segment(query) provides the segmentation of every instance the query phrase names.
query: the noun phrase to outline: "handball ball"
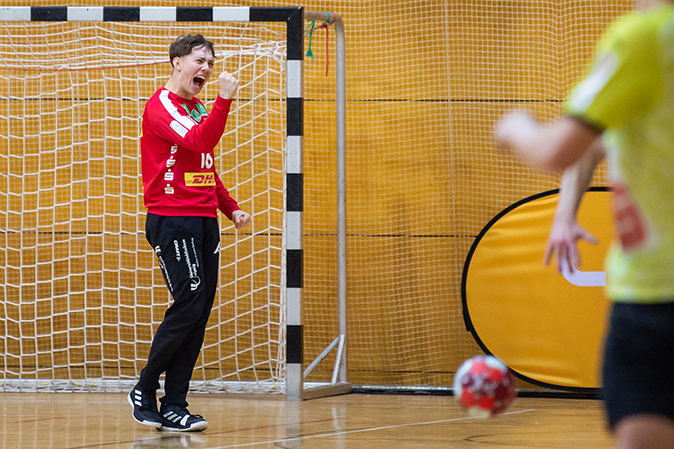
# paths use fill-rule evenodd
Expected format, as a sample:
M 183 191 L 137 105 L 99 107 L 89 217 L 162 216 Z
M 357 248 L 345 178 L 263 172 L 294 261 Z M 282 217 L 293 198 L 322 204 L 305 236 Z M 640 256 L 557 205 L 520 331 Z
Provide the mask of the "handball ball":
M 500 414 L 506 410 L 513 401 L 516 395 L 516 384 L 514 376 L 507 366 L 493 356 L 476 356 L 465 361 L 460 367 L 454 376 L 453 385 L 454 396 L 468 412 L 472 416 L 485 418 Z

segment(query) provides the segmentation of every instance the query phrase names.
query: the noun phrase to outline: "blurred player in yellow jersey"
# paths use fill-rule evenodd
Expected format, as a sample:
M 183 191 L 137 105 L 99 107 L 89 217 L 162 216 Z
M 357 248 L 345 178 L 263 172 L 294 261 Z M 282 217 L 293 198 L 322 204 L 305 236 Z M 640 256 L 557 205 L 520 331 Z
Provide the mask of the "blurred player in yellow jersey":
M 615 433 L 619 448 L 674 448 L 674 1 L 637 1 L 638 12 L 619 18 L 607 31 L 598 46 L 596 59 L 587 77 L 573 90 L 566 103 L 565 116 L 549 126 L 541 126 L 526 113 L 511 113 L 496 124 L 495 136 L 499 146 L 509 149 L 535 165 L 550 170 L 567 170 L 562 180 L 562 191 L 546 257 L 557 251 L 558 264 L 573 264 L 577 259 L 575 240 L 593 238 L 575 223 L 575 213 L 583 193 L 591 180 L 593 170 L 604 155 L 609 159 L 609 173 L 613 187 L 614 217 L 619 238 L 612 246 L 606 261 L 608 295 L 614 301 L 606 344 L 603 374 L 603 387 L 609 424 Z

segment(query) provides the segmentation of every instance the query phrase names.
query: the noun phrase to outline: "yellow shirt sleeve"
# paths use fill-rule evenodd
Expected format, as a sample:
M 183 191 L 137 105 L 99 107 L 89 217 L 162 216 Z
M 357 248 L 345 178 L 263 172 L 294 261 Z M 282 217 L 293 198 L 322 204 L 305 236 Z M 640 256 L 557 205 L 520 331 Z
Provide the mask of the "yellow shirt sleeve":
M 565 110 L 566 114 L 576 116 L 601 129 L 617 127 L 634 118 L 644 114 L 651 109 L 653 102 L 662 97 L 663 88 L 657 61 L 658 37 L 656 24 L 651 20 L 634 20 L 635 16 L 630 15 L 616 22 L 607 32 L 599 43 L 597 49 L 597 58 L 588 75 L 572 92 L 568 98 Z

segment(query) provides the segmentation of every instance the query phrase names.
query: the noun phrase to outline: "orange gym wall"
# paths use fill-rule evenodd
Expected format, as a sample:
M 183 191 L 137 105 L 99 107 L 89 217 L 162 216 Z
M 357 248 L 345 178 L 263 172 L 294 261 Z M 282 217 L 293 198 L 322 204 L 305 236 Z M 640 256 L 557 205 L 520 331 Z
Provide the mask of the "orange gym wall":
M 631 8 L 631 2 L 568 0 L 546 2 L 440 1 L 354 1 L 301 2 L 307 9 L 338 12 L 344 20 L 347 38 L 347 154 L 349 289 L 349 378 L 355 384 L 448 386 L 459 362 L 480 351 L 462 323 L 460 286 L 463 262 L 477 234 L 500 211 L 523 197 L 557 187 L 559 178 L 530 169 L 494 151 L 490 130 L 495 118 L 514 105 L 531 109 L 547 120 L 557 114 L 570 85 L 581 74 L 595 42 L 611 18 Z M 313 34 L 314 61 L 305 58 L 307 96 L 305 106 L 305 274 L 307 301 L 305 311 L 306 360 L 312 360 L 335 336 L 325 330 L 335 329 L 336 274 L 311 270 L 334 256 L 324 249 L 335 249 L 334 233 L 336 220 L 334 193 L 326 183 L 334 179 L 334 141 L 333 103 L 321 97 L 321 86 L 332 82 L 334 72 L 325 78 L 324 29 Z M 147 2 L 120 0 L 116 6 L 215 6 L 206 0 Z M 78 0 L 70 6 L 106 5 L 110 2 Z M 254 6 L 288 6 L 300 3 L 261 1 Z M 218 6 L 251 6 L 250 2 L 223 1 Z M 103 264 L 119 249 L 111 246 L 99 262 Z M 40 5 L 64 5 L 60 1 L 48 0 Z M 334 64 L 334 44 L 330 44 L 330 64 Z M 8 1 L 12 5 L 31 5 L 26 1 Z M 606 183 L 603 171 L 596 182 Z M 326 377 L 319 369 L 314 377 Z

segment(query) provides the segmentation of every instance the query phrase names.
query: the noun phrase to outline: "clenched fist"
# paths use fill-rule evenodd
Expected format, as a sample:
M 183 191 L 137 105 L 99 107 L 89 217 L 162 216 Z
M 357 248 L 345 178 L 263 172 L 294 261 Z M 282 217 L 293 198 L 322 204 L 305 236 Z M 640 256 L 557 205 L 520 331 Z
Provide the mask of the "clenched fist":
M 234 224 L 236 229 L 239 229 L 249 224 L 251 220 L 250 214 L 241 210 L 237 210 L 232 213 L 232 220 Z
M 219 93 L 220 96 L 225 99 L 232 99 L 236 93 L 238 89 L 238 81 L 233 75 L 226 71 L 225 71 L 219 75 L 218 80 L 220 90 Z

